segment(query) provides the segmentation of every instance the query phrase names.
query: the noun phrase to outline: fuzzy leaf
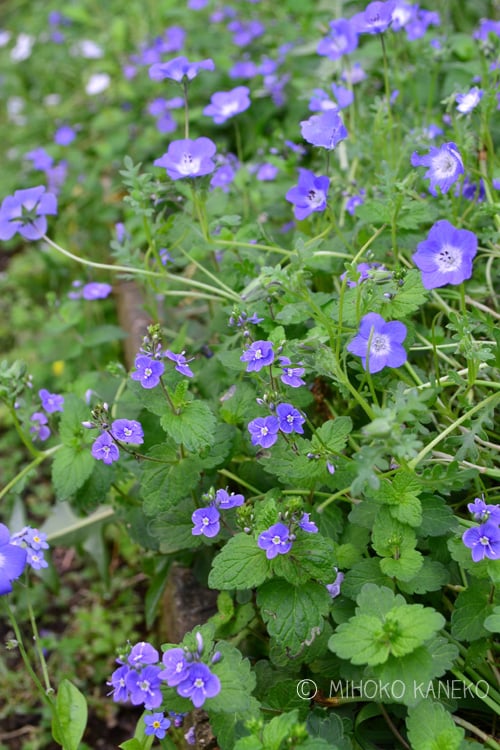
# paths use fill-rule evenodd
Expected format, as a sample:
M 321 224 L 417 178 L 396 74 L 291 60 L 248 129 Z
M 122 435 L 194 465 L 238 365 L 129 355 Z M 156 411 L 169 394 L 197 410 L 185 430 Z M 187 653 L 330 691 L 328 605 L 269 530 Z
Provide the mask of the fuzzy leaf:
M 269 575 L 270 565 L 264 551 L 259 548 L 255 539 L 244 533 L 239 533 L 230 539 L 214 560 L 208 581 L 210 587 L 216 589 L 250 589 L 262 584 Z
M 380 570 L 386 575 L 399 581 L 403 582 L 412 580 L 419 572 L 423 565 L 424 559 L 421 553 L 414 549 L 403 549 L 397 557 L 386 557 L 380 560 Z
M 179 500 L 187 495 L 196 485 L 200 477 L 201 461 L 197 456 L 178 457 L 176 448 L 168 444 L 155 446 L 148 451 L 147 455 L 165 462 L 161 463 L 157 461 L 145 461 L 142 467 L 141 488 L 141 495 L 144 501 L 143 507 L 146 514 L 151 516 L 167 510 Z
M 161 426 L 170 437 L 179 445 L 183 445 L 187 450 L 195 452 L 214 444 L 214 434 L 216 423 L 215 417 L 207 404 L 200 401 L 191 401 L 184 404 L 180 413 L 174 413 L 170 411 L 165 412 L 161 419 Z
M 210 666 L 211 671 L 218 676 L 221 683 L 221 690 L 219 694 L 207 700 L 204 709 L 209 713 L 245 713 L 250 707 L 253 700 L 251 695 L 256 683 L 256 678 L 252 671 L 248 659 L 243 658 L 239 650 L 225 641 L 217 642 L 216 650 L 221 654 L 221 659 L 215 664 Z
M 450 713 L 439 703 L 427 699 L 422 701 L 416 706 L 409 709 L 406 723 L 412 750 L 460 750 L 464 735 L 464 730 L 460 727 L 456 726 Z
M 299 585 L 311 579 L 319 581 L 325 584 L 331 582 L 335 563 L 334 545 L 332 541 L 318 534 L 304 534 L 303 538 L 299 538 L 294 542 L 291 550 L 288 554 L 277 556 L 272 562 L 272 569 L 275 575 L 282 577 L 294 585 Z
M 53 710 L 55 715 L 52 724 L 52 730 L 54 738 L 65 750 L 78 750 L 79 745 L 86 727 L 87 721 L 87 703 L 85 698 L 78 688 L 67 679 L 63 679 L 59 686 L 55 703 Z
M 346 445 L 348 436 L 352 430 L 352 421 L 350 417 L 342 416 L 332 420 L 326 421 L 316 432 L 312 440 L 313 451 L 316 449 L 326 449 L 332 453 L 340 453 Z
M 451 623 L 452 636 L 459 640 L 474 641 L 489 634 L 484 625 L 486 618 L 493 613 L 495 603 L 490 601 L 490 595 L 491 585 L 489 581 L 476 580 L 473 585 L 459 594 L 455 602 L 455 608 L 452 614 Z
M 57 498 L 61 501 L 73 496 L 76 492 L 89 478 L 95 467 L 95 460 L 91 454 L 88 446 L 81 446 L 63 445 L 56 453 L 52 466 L 52 480 Z

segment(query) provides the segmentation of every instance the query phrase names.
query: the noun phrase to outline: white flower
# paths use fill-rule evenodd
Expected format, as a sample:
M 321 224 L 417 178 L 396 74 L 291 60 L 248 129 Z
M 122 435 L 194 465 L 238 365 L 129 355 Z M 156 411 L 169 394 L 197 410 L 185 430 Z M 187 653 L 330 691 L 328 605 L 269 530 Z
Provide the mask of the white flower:
M 20 62 L 30 57 L 35 39 L 35 37 L 24 33 L 18 35 L 16 43 L 10 54 L 11 59 L 15 62 Z
M 86 87 L 86 93 L 89 95 L 95 95 L 100 93 L 106 90 L 109 86 L 111 82 L 110 76 L 106 73 L 98 73 L 91 76 L 88 81 Z

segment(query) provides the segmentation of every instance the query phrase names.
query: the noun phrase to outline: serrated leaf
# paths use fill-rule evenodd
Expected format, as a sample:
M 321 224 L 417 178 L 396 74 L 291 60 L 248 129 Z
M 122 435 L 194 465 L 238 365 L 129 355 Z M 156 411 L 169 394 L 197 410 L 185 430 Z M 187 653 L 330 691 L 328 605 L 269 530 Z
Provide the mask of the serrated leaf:
M 444 617 L 432 608 L 417 604 L 405 604 L 394 608 L 386 615 L 385 623 L 394 634 L 391 638 L 391 652 L 396 658 L 412 652 L 419 646 L 429 640 L 445 623 Z
M 275 575 L 282 577 L 294 585 L 299 585 L 311 579 L 321 582 L 325 584 L 331 582 L 335 560 L 333 541 L 318 534 L 308 534 L 304 533 L 304 537 L 295 541 L 290 552 L 285 555 L 280 555 L 272 561 L 272 569 Z
M 262 733 L 263 743 L 266 750 L 280 750 L 283 742 L 289 739 L 292 733 L 292 729 L 298 723 L 298 711 L 294 710 L 287 713 L 282 714 L 273 718 L 265 725 Z
M 257 603 L 261 610 L 262 617 L 266 623 L 269 634 L 285 647 L 292 655 L 303 650 L 307 643 L 315 638 L 322 630 L 324 623 L 324 618 L 329 610 L 331 599 L 325 587 L 311 582 L 303 586 L 294 586 L 281 579 L 275 579 L 264 584 L 259 590 L 257 596 Z
M 270 571 L 270 563 L 263 550 L 258 547 L 255 538 L 246 534 L 240 533 L 231 538 L 213 561 L 213 566 L 208 579 L 209 587 L 216 589 L 250 589 L 260 585 L 266 580 Z
M 60 684 L 58 689 L 54 707 L 54 715 L 52 723 L 52 728 L 54 739 L 66 750 L 78 750 L 79 745 L 86 727 L 88 710 L 85 698 L 78 688 L 67 679 L 63 679 Z
M 397 319 L 406 317 L 423 306 L 426 302 L 428 293 L 423 286 L 420 272 L 415 269 L 411 269 L 407 273 L 401 286 L 397 286 L 395 292 L 388 298 L 384 298 L 385 303 L 381 311 L 382 316 Z
M 437 496 L 427 495 L 421 495 L 420 500 L 422 507 L 422 520 L 419 531 L 419 536 L 423 537 L 428 536 L 432 537 L 445 535 L 458 529 L 458 520 L 454 515 L 452 510 L 443 499 Z
M 213 445 L 200 452 L 199 456 L 202 463 L 203 469 L 211 469 L 221 465 L 229 455 L 234 443 L 236 435 L 236 431 L 234 427 L 228 424 L 223 423 L 219 423 L 215 429 Z
M 373 495 L 376 500 L 381 503 L 389 506 L 391 516 L 402 523 L 415 527 L 420 525 L 422 518 L 422 508 L 419 500 L 419 496 L 422 490 L 421 484 L 417 477 L 410 472 L 399 470 L 392 481 L 387 479 L 382 481 L 380 487 Z
M 380 560 L 380 570 L 386 575 L 399 581 L 410 581 L 418 574 L 423 565 L 424 558 L 420 552 L 414 549 L 403 549 L 396 558 L 387 557 Z
M 88 420 L 90 416 L 90 410 L 87 404 L 81 399 L 74 394 L 69 394 L 65 396 L 64 405 L 64 410 L 61 415 L 59 430 L 61 441 L 66 445 L 78 446 L 83 444 L 88 445 L 97 437 L 96 433 L 83 427 L 82 422 Z
M 326 449 L 332 453 L 340 453 L 344 448 L 347 442 L 347 438 L 352 430 L 352 421 L 350 417 L 342 416 L 332 420 L 328 420 L 317 430 L 312 439 L 312 443 L 313 449 Z
M 216 419 L 208 405 L 200 401 L 191 401 L 184 404 L 179 413 L 168 411 L 163 414 L 160 421 L 162 427 L 169 436 L 179 445 L 183 445 L 187 450 L 195 452 L 213 444 Z
M 490 602 L 491 586 L 490 581 L 476 580 L 473 586 L 459 593 L 451 619 L 451 632 L 454 638 L 459 640 L 474 641 L 489 634 L 484 625 L 486 618 L 493 613 L 495 602 Z
M 404 524 L 393 518 L 388 507 L 382 506 L 379 511 L 375 520 L 372 533 L 372 545 L 377 554 L 383 557 L 396 557 L 401 555 L 403 550 L 415 549 L 416 541 L 415 533 L 409 525 Z
M 389 588 L 385 586 L 378 586 L 371 583 L 366 583 L 363 587 L 356 600 L 357 605 L 355 613 L 373 615 L 383 619 L 388 612 L 395 607 L 405 604 L 405 599 L 400 594 L 396 594 Z
M 459 750 L 464 736 L 464 730 L 460 727 L 456 726 L 450 713 L 439 703 L 427 699 L 422 701 L 416 706 L 409 709 L 406 723 L 412 750 Z
M 384 637 L 381 620 L 377 617 L 365 615 L 358 615 L 348 622 L 339 625 L 336 632 L 329 638 L 328 647 L 341 658 L 349 660 L 352 664 L 359 665 L 367 664 L 372 666 L 385 662 L 390 655 L 390 645 Z
M 374 558 L 366 559 L 354 564 L 351 570 L 346 573 L 342 586 L 342 594 L 352 599 L 357 599 L 363 586 L 368 583 L 374 584 L 378 587 L 384 586 L 385 587 L 393 585 L 392 580 L 381 572 L 380 567 L 379 560 Z
M 356 210 L 356 214 L 358 218 L 367 223 L 377 226 L 384 224 L 390 224 L 391 220 L 391 211 L 387 203 L 380 200 L 373 199 L 371 200 L 366 200 L 363 204 L 358 206 Z
M 159 545 L 159 549 L 162 554 L 170 554 L 185 549 L 195 548 L 199 546 L 203 543 L 203 538 L 192 534 L 193 525 L 191 517 L 195 509 L 195 505 L 192 497 L 186 497 L 174 505 L 167 511 L 156 516 L 154 524 L 151 529 L 153 535 L 158 539 Z
M 431 591 L 437 591 L 447 582 L 449 575 L 445 566 L 439 562 L 426 557 L 424 557 L 422 566 L 415 577 L 405 581 L 400 580 L 398 583 L 400 590 L 409 594 L 422 594 Z
M 187 495 L 198 483 L 202 466 L 201 460 L 196 456 L 178 457 L 176 448 L 168 444 L 153 446 L 146 455 L 165 462 L 161 463 L 157 461 L 144 461 L 142 468 L 141 481 L 141 495 L 144 501 L 143 507 L 146 514 L 152 516 L 167 510 L 179 500 Z
M 59 500 L 64 500 L 73 496 L 76 492 L 86 481 L 92 473 L 95 467 L 95 460 L 87 446 L 81 446 L 73 447 L 69 445 L 63 445 L 56 453 L 52 466 L 52 480 L 55 492 Z
M 251 669 L 249 660 L 242 657 L 241 652 L 226 641 L 217 642 L 216 647 L 221 656 L 220 661 L 210 667 L 211 671 L 218 676 L 221 684 L 221 690 L 215 697 L 207 699 L 204 708 L 209 714 L 216 713 L 244 714 L 255 702 L 251 695 L 255 687 L 256 679 Z

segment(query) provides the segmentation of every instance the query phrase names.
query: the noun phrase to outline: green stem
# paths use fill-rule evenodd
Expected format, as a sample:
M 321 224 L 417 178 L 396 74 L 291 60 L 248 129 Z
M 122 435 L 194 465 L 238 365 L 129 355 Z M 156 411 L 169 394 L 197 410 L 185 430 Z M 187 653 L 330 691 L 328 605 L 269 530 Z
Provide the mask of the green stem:
M 257 488 L 226 469 L 219 469 L 218 473 L 234 481 L 241 486 L 246 488 L 256 495 L 261 495 L 261 491 Z
M 484 695 L 478 693 L 477 688 L 475 694 L 486 705 L 491 709 L 498 715 L 500 711 L 500 705 L 489 697 L 490 690 Z M 451 672 L 469 688 L 476 688 L 476 683 L 475 683 L 457 669 L 451 669 Z
M 43 652 L 43 650 L 40 645 L 40 637 L 36 621 L 30 599 L 28 594 L 27 599 L 28 612 L 33 634 L 33 640 L 34 646 L 40 665 L 45 686 L 45 690 L 47 694 L 53 693 L 54 691 L 51 685 L 48 673 L 47 664 Z
M 478 737 L 483 741 L 486 746 L 494 749 L 495 750 L 500 750 L 500 744 L 498 743 L 491 737 L 474 725 L 467 721 L 455 715 L 452 715 L 453 721 L 458 725 L 462 727 Z
M 25 476 L 33 469 L 41 463 L 48 457 L 54 453 L 60 448 L 62 447 L 62 443 L 47 450 L 42 453 L 38 453 L 37 457 L 32 462 L 26 466 L 6 485 L 0 491 L 0 500 Z
M 425 456 L 429 453 L 457 427 L 461 424 L 466 421 L 476 413 L 492 402 L 500 400 L 500 394 L 493 394 L 477 404 L 471 409 L 456 420 L 438 435 L 427 445 L 421 450 L 417 456 L 408 463 L 408 467 L 411 471 L 418 465 Z
M 337 499 L 350 492 L 350 486 L 343 489 L 331 495 L 316 508 L 317 513 L 322 513 L 327 506 Z

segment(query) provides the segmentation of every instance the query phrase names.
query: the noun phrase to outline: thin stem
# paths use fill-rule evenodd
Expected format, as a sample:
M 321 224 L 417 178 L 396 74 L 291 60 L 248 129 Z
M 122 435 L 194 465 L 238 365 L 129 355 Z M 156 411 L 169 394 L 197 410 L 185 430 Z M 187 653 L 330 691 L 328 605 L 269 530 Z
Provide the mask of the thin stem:
M 458 725 L 462 727 L 478 737 L 483 741 L 485 745 L 496 750 L 500 750 L 500 744 L 495 741 L 494 739 L 477 727 L 469 722 L 453 714 L 452 717 L 453 721 Z
M 219 469 L 218 473 L 234 481 L 241 486 L 246 488 L 256 495 L 261 495 L 261 491 L 257 488 L 226 469 Z
M 350 486 L 343 489 L 331 495 L 316 508 L 317 513 L 322 513 L 327 506 L 337 499 L 343 496 L 349 492 L 350 492 Z
M 40 637 L 35 617 L 29 596 L 28 595 L 27 600 L 29 618 L 33 633 L 33 640 L 35 649 L 40 665 L 47 694 L 54 692 L 50 682 L 46 661 L 43 652 L 43 650 L 40 645 Z
M 31 463 L 26 466 L 6 485 L 0 491 L 0 500 L 25 476 L 33 469 L 41 463 L 48 457 L 54 453 L 62 447 L 61 443 L 43 452 L 38 454 L 36 458 Z
M 407 750 L 411 750 L 410 746 L 402 736 L 397 729 L 395 725 L 389 715 L 383 704 L 378 703 L 377 705 L 383 716 L 390 730 L 403 747 Z

